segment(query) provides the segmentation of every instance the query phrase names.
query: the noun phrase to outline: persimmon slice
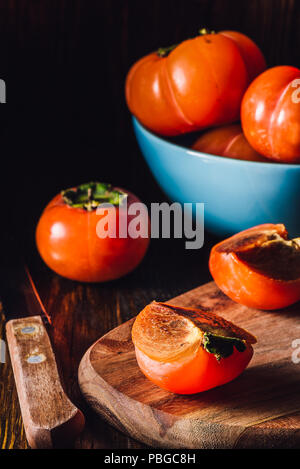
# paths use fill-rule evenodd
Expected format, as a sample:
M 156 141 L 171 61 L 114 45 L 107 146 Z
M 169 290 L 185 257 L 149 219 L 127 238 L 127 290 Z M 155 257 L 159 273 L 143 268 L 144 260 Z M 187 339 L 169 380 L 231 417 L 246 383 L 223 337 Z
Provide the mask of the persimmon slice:
M 164 303 L 153 302 L 145 307 L 136 318 L 132 330 L 132 339 L 135 346 L 137 361 L 143 373 L 156 384 L 170 391 L 185 394 L 199 392 L 228 382 L 242 372 L 249 362 L 253 353 L 252 344 L 256 342 L 255 337 L 248 332 L 212 312 L 175 306 Z
M 300 299 L 300 238 L 289 239 L 287 230 L 283 224 L 263 224 L 243 231 L 225 240 L 213 247 L 210 256 L 209 265 L 212 276 L 221 290 L 235 301 L 251 307 L 262 309 L 278 309 L 292 304 Z

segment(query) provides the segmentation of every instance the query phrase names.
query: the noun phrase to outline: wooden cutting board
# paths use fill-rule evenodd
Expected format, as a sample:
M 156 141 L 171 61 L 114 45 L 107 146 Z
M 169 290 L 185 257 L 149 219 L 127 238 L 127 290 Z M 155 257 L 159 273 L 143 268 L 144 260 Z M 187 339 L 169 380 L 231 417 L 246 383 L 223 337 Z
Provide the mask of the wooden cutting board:
M 79 369 L 79 383 L 83 395 L 93 409 L 114 426 L 134 438 L 154 447 L 181 448 L 289 448 L 300 447 L 300 362 L 300 307 L 299 303 L 285 310 L 268 312 L 259 311 L 236 304 L 228 298 L 211 282 L 168 301 L 174 305 L 198 307 L 214 311 L 254 334 L 259 342 L 254 347 L 254 356 L 248 368 L 235 380 L 223 386 L 192 396 L 182 396 L 173 394 L 163 390 L 151 383 L 140 371 L 137 364 L 131 337 L 131 330 L 133 319 L 112 330 L 91 346 L 82 359 Z M 161 297 L 156 301 L 164 301 Z

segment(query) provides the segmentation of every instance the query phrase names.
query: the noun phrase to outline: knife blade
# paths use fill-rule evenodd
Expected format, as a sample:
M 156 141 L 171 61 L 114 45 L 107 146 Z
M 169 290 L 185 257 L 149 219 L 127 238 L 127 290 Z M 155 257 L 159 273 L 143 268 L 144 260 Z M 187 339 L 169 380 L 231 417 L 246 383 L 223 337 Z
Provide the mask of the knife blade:
M 84 417 L 82 413 L 70 400 L 65 393 L 62 387 L 53 350 L 45 325 L 51 324 L 51 319 L 41 299 L 28 267 L 24 263 L 17 248 L 10 250 L 10 256 L 2 256 L 7 262 L 2 262 L 0 296 L 6 320 L 6 338 L 10 355 L 19 401 L 26 435 L 30 447 L 43 449 L 69 446 L 84 428 Z

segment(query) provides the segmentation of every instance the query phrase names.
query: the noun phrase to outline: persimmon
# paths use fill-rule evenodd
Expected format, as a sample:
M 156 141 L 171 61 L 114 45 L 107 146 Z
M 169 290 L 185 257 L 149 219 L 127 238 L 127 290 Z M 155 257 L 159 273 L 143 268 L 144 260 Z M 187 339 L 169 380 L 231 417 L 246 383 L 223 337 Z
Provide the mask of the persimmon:
M 289 239 L 287 230 L 283 224 L 262 224 L 243 231 L 219 243 L 212 248 L 209 260 L 210 271 L 218 287 L 233 300 L 249 307 L 265 310 L 279 309 L 290 305 L 300 300 L 300 238 Z
M 224 31 L 215 33 L 202 29 L 197 37 L 183 41 L 178 45 L 160 49 L 147 55 L 136 62 L 130 69 L 126 79 L 125 91 L 127 104 L 131 112 L 144 126 L 161 135 L 172 136 L 206 128 L 238 121 L 240 116 L 240 106 L 243 95 L 251 81 L 267 67 L 263 54 L 255 43 L 248 37 L 236 31 Z
M 46 264 L 54 271 L 64 277 L 74 280 L 85 282 L 102 282 L 119 278 L 133 270 L 142 260 L 147 250 L 150 240 L 148 215 L 141 214 L 144 233 L 137 233 L 136 237 L 129 236 L 128 227 L 134 216 L 128 213 L 132 204 L 140 201 L 135 195 L 123 189 L 117 188 L 105 183 L 91 182 L 61 192 L 52 199 L 43 211 L 36 228 L 36 242 L 39 253 Z M 101 235 L 99 227 L 102 222 L 110 228 Z M 122 222 L 124 232 L 121 236 L 120 227 Z M 98 211 L 99 207 L 103 207 L 103 214 Z
M 264 157 L 251 147 L 244 135 L 241 126 L 238 124 L 233 124 L 208 130 L 198 137 L 192 145 L 191 148 L 195 150 L 210 154 L 236 159 L 248 161 L 265 162 L 270 162 L 270 160 Z
M 241 120 L 244 133 L 251 146 L 262 155 L 275 161 L 287 163 L 300 163 L 300 105 L 299 101 L 300 79 L 300 69 L 292 66 L 278 66 L 267 70 L 257 77 L 251 84 L 247 90 L 243 98 L 241 108 Z
M 252 344 L 257 341 L 254 336 L 214 313 L 191 308 L 184 308 L 164 303 L 153 302 L 145 307 L 136 318 L 132 330 L 132 336 L 138 365 L 147 378 L 162 388 L 171 392 L 181 394 L 191 394 L 201 392 L 226 383 L 237 377 L 246 367 L 252 358 L 253 352 Z

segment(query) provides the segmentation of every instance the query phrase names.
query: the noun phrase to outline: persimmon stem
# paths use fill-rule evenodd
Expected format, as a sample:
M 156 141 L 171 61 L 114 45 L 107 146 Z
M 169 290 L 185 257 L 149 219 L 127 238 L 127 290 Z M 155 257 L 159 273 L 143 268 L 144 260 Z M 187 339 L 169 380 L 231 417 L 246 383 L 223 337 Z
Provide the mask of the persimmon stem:
M 128 195 L 121 191 L 114 189 L 110 184 L 95 182 L 89 182 L 91 183 L 82 184 L 74 188 L 66 189 L 61 192 L 62 197 L 65 203 L 71 207 L 76 208 L 81 208 L 90 211 L 95 210 L 100 204 L 104 203 L 108 203 L 117 206 L 121 204 L 123 199 Z
M 201 28 L 198 32 L 199 35 L 201 36 L 211 34 L 216 34 L 216 31 L 208 29 L 209 28 Z
M 160 57 L 164 57 L 168 56 L 170 52 L 176 48 L 178 44 L 174 44 L 176 45 L 170 45 L 172 46 L 162 48 L 162 47 L 157 50 L 157 55 Z
M 156 52 L 159 57 L 166 57 L 179 45 L 177 44 L 166 47 L 160 47 Z M 216 34 L 216 31 L 208 29 L 209 28 L 201 28 L 198 32 L 198 33 L 200 36 L 212 34 Z
M 221 358 L 225 358 L 231 355 L 234 351 L 234 346 L 239 352 L 243 352 L 246 348 L 245 341 L 236 337 L 226 337 L 215 334 L 209 332 L 205 332 L 203 338 L 203 346 L 206 351 L 215 355 L 216 358 L 219 362 Z

